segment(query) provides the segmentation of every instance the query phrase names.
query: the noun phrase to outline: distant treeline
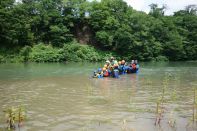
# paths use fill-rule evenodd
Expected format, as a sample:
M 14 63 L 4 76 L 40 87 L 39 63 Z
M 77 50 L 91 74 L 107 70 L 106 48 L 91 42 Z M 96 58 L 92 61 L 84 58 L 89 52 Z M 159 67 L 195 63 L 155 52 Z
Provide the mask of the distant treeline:
M 112 54 L 124 59 L 136 59 L 144 61 L 157 60 L 197 60 L 197 5 L 189 5 L 184 9 L 176 12 L 171 16 L 164 16 L 166 7 L 158 7 L 157 4 L 151 4 L 149 14 L 135 10 L 125 2 L 122 0 L 104 0 L 91 2 L 87 0 L 22 0 L 17 2 L 14 0 L 0 0 L 0 62 L 5 62 L 10 58 L 18 57 L 19 61 L 81 61 L 85 60 L 90 61 L 98 61 L 104 59 L 108 55 Z M 72 44 L 74 43 L 81 43 L 79 44 Z

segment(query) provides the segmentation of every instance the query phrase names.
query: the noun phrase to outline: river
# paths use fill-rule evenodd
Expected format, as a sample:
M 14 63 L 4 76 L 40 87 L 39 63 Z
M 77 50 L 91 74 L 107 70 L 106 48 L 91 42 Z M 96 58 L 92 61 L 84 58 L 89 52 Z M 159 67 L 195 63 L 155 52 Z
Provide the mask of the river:
M 155 63 L 146 62 L 148 63 L 140 63 L 140 70 L 138 74 L 131 74 L 121 75 L 119 79 L 111 78 L 97 79 L 91 77 L 92 71 L 102 65 L 101 63 L 46 63 L 14 64 L 0 64 L 0 130 L 4 130 L 6 126 L 3 110 L 5 110 L 13 106 L 23 105 L 27 112 L 25 121 L 23 127 L 15 130 L 26 131 L 36 131 L 40 130 L 45 131 L 155 131 L 159 130 L 166 131 L 176 130 L 178 131 L 197 130 L 195 122 L 192 122 L 194 114 L 197 116 L 197 109 L 194 108 L 194 89 L 197 88 L 197 62 L 177 62 Z M 158 105 L 162 110 L 160 123 L 155 125 L 155 121 L 158 117 L 157 108 L 157 102 L 161 102 L 162 98 L 162 105 Z M 169 124 L 175 122 L 172 126 Z

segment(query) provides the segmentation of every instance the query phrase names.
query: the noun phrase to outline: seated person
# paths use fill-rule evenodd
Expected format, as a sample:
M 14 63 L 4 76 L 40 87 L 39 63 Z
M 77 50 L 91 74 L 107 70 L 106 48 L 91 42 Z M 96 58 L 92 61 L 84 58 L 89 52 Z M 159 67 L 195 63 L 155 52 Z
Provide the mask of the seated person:
M 128 71 L 126 71 L 125 60 L 121 60 L 123 61 L 120 61 L 119 70 L 120 74 L 124 74 Z
M 110 69 L 108 68 L 112 65 L 111 64 L 109 60 L 107 60 L 104 66 L 106 69 Z
M 105 66 L 104 64 L 104 68 L 106 68 L 109 74 L 110 76 L 112 71 L 113 69 L 113 68 L 109 60 L 107 60 Z
M 110 63 L 113 67 L 115 64 L 118 64 L 118 61 L 114 59 L 116 58 L 112 57 L 110 59 Z
M 136 65 L 134 60 L 132 60 L 129 65 L 127 71 L 129 73 L 135 73 L 136 71 Z
M 115 78 L 119 78 L 119 75 L 118 64 L 116 64 L 114 65 L 113 74 L 114 79 Z
M 107 69 L 104 67 L 103 70 L 103 76 L 106 77 L 110 76 L 110 75 Z
M 101 68 L 100 68 L 96 71 L 94 71 L 93 76 L 95 78 L 103 78 L 103 72 Z

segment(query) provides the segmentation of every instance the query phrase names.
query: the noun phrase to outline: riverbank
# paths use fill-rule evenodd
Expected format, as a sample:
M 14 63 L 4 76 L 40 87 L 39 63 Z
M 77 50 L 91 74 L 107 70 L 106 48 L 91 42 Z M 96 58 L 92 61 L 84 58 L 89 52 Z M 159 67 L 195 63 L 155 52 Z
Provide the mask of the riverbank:
M 67 61 L 74 62 L 85 62 L 83 61 L 90 62 L 99 62 L 104 61 L 108 59 L 112 56 L 115 56 L 117 60 L 123 59 L 128 60 L 135 59 L 134 57 L 126 55 L 125 56 L 119 55 L 111 51 L 102 51 L 90 45 L 83 45 L 73 41 L 73 42 L 65 44 L 60 48 L 61 47 L 54 47 L 51 45 L 41 43 L 33 46 L 26 46 L 16 51 L 6 51 L 8 50 L 1 51 L 0 56 L 0 63 L 12 63 L 31 62 L 42 62 L 40 63 L 47 62 L 69 62 Z M 169 61 L 167 60 L 169 59 L 164 56 L 161 56 L 153 58 L 152 57 L 151 61 Z
M 61 0 L 57 1 L 34 1 L 26 2 L 28 1 L 15 2 L 14 0 L 0 3 L 0 57 L 0 62 L 19 62 L 23 61 L 48 62 L 77 61 L 99 61 L 105 58 L 106 54 L 110 54 L 114 52 L 123 59 L 127 60 L 136 59 L 142 61 L 154 61 L 167 60 L 174 61 L 197 60 L 196 31 L 197 33 L 197 16 L 196 7 L 191 5 L 174 13 L 172 16 L 164 16 L 165 12 L 164 8 L 160 8 L 157 4 L 151 4 L 149 13 L 138 11 L 135 10 L 124 1 L 122 0 L 101 0 L 100 2 L 96 1 L 65 1 Z M 69 45 L 75 40 L 81 44 L 87 46 Z
M 103 61 L 107 59 L 111 56 L 117 56 L 115 53 L 111 52 L 102 51 L 95 48 L 89 45 L 83 45 L 76 42 L 72 42 L 70 43 L 64 44 L 62 48 L 54 47 L 51 45 L 42 44 L 35 45 L 31 47 L 30 46 L 26 46 L 22 48 L 17 51 L 10 52 L 6 51 L 1 51 L 0 56 L 0 63 L 11 63 L 30 62 L 64 62 L 68 61 L 75 62 L 81 62 L 85 61 L 92 62 L 96 62 Z

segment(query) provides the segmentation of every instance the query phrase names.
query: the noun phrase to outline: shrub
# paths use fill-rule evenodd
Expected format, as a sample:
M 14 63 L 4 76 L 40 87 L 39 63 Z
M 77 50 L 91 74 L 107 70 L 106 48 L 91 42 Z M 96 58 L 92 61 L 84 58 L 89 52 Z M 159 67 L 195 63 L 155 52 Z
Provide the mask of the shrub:
M 37 62 L 57 62 L 64 61 L 64 57 L 62 53 L 62 50 L 59 48 L 55 48 L 50 45 L 39 44 L 34 46 L 33 47 L 29 57 L 30 61 Z
M 87 45 L 82 45 L 74 41 L 75 42 L 68 43 L 70 44 L 65 44 L 63 48 L 64 55 L 66 60 L 69 61 L 76 61 L 74 62 L 81 61 L 87 61 L 94 62 L 101 61 L 105 60 L 111 56 L 111 54 L 107 52 L 104 52 L 96 50 L 94 47 Z
M 30 62 L 56 62 L 71 61 L 75 62 L 86 61 L 93 62 L 104 61 L 108 59 L 112 56 L 115 56 L 117 59 L 120 57 L 116 57 L 118 55 L 116 55 L 112 52 L 107 52 L 101 51 L 89 45 L 82 45 L 78 43 L 75 41 L 72 42 L 64 44 L 63 48 L 55 47 L 54 47 L 51 45 L 46 45 L 41 43 L 33 46 L 34 47 L 26 46 L 20 49 L 19 53 L 15 52 L 14 52 L 10 54 L 8 53 L 0 54 L 0 62 L 9 62 L 14 63 L 21 62 L 25 62 L 29 61 Z
M 27 62 L 29 58 L 29 55 L 31 51 L 31 47 L 30 46 L 26 46 L 24 47 L 20 50 L 20 54 L 22 57 L 23 61 Z
M 5 61 L 4 56 L 0 55 L 0 63 L 4 63 Z

